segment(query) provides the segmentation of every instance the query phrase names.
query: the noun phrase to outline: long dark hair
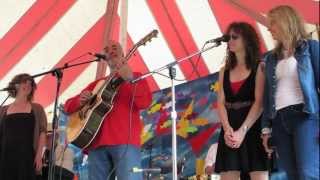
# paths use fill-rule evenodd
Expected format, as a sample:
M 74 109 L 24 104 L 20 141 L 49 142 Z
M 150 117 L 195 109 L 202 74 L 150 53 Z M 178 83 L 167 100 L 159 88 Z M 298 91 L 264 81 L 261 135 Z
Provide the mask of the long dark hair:
M 256 68 L 259 60 L 261 57 L 261 52 L 259 38 L 257 33 L 253 27 L 249 24 L 245 22 L 233 22 L 233 23 L 229 25 L 227 29 L 226 34 L 230 34 L 231 30 L 232 31 L 238 34 L 242 37 L 245 49 L 245 61 L 247 69 L 251 69 L 251 70 Z M 226 65 L 226 69 L 230 70 L 234 68 L 237 64 L 237 60 L 234 52 L 230 51 L 229 47 L 227 48 Z

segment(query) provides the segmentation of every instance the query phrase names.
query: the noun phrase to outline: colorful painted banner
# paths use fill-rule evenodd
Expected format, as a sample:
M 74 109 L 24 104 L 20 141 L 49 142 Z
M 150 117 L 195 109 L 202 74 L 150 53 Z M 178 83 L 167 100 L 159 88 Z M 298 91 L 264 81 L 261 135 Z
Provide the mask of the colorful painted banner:
M 204 159 L 208 149 L 211 144 L 217 141 L 220 126 L 216 110 L 217 106 L 216 104 L 217 96 L 216 92 L 218 88 L 217 77 L 218 79 L 218 73 L 216 73 L 200 79 L 176 86 L 176 110 L 178 115 L 177 122 L 177 143 L 178 165 L 178 171 L 184 170 L 179 174 L 185 177 L 194 175 L 196 171 L 196 159 Z M 169 178 L 171 175 L 171 138 L 172 126 L 171 114 L 171 89 L 169 88 L 157 92 L 153 94 L 153 102 L 149 109 L 142 112 L 142 116 L 144 121 L 144 128 L 142 136 L 143 151 L 143 159 L 142 163 L 144 168 L 162 168 L 162 174 Z

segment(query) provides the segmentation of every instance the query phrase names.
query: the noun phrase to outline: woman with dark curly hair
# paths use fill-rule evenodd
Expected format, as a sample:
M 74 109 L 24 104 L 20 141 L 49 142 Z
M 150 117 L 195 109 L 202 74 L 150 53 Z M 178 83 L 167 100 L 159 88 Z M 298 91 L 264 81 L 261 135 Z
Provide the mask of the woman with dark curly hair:
M 0 180 L 36 180 L 36 173 L 41 171 L 42 165 L 42 151 L 45 144 L 47 121 L 43 107 L 40 105 L 32 102 L 34 93 L 36 88 L 36 84 L 31 76 L 27 74 L 19 74 L 14 77 L 8 85 L 8 89 L 13 89 L 9 91 L 9 95 L 14 98 L 14 102 L 6 106 L 0 107 Z
M 245 172 L 250 174 L 251 179 L 268 179 L 267 164 L 267 156 L 262 145 L 262 141 L 260 137 L 260 116 L 262 112 L 262 99 L 264 84 L 264 75 L 262 71 L 262 65 L 259 64 L 260 56 L 260 48 L 258 36 L 255 30 L 250 24 L 243 22 L 235 22 L 230 24 L 226 32 L 230 37 L 228 44 L 226 62 L 225 66 L 219 71 L 219 80 L 220 88 L 218 92 L 218 112 L 222 127 L 219 139 L 219 143 L 217 153 L 215 171 L 221 175 L 221 179 L 239 179 L 241 173 Z

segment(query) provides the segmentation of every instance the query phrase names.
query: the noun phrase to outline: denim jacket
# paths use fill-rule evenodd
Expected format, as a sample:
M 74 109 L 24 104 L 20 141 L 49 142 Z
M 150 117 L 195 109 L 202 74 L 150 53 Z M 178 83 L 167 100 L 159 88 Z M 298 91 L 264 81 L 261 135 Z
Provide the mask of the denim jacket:
M 314 40 L 306 40 L 301 43 L 296 49 L 294 56 L 296 58 L 298 65 L 297 69 L 298 73 L 298 76 L 304 99 L 304 106 L 303 111 L 311 115 L 319 116 L 319 60 L 319 42 Z M 264 58 L 265 64 L 265 77 L 264 100 L 264 110 L 262 118 L 262 128 L 271 128 L 271 119 L 274 119 L 276 115 L 275 102 L 275 96 L 277 85 L 276 75 L 275 73 L 278 60 L 273 52 L 270 51 L 265 54 Z

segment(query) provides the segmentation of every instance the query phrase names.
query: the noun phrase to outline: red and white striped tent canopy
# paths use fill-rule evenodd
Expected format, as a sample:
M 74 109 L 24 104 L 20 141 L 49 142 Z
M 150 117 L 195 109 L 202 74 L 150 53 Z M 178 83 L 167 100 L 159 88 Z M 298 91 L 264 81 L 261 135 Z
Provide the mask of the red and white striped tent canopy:
M 114 28 L 113 39 L 118 39 L 119 37 L 121 7 L 127 7 L 127 21 L 127 25 L 124 32 L 127 36 L 127 50 L 153 29 L 159 30 L 159 36 L 139 49 L 129 62 L 134 71 L 140 71 L 144 73 L 191 54 L 200 50 L 206 40 L 221 36 L 230 22 L 237 21 L 246 21 L 255 26 L 261 37 L 264 50 L 271 49 L 273 45 L 273 41 L 266 27 L 258 22 L 253 13 L 264 15 L 270 8 L 282 4 L 288 4 L 296 8 L 306 19 L 308 32 L 316 31 L 316 24 L 319 24 L 319 0 L 271 0 L 267 1 L 245 0 L 232 1 L 228 0 L 132 0 L 128 1 L 120 0 L 117 15 L 114 22 Z M 32 75 L 46 71 L 56 67 L 61 67 L 67 62 L 89 52 L 100 52 L 103 47 L 103 40 L 106 24 L 105 16 L 108 0 L 21 0 L 17 1 L 9 0 L 1 0 L 0 5 L 0 88 L 6 87 L 8 83 L 16 74 L 24 72 Z M 222 45 L 203 54 L 197 65 L 194 57 L 192 62 L 184 62 L 177 66 L 177 78 L 189 81 L 218 71 L 223 63 L 226 45 Z M 64 71 L 60 97 L 60 103 L 77 93 L 90 82 L 94 80 L 97 69 L 97 64 L 93 63 Z M 52 109 L 56 85 L 55 79 L 50 74 L 36 79 L 38 86 L 35 101 L 39 102 L 45 106 L 48 112 Z M 153 91 L 165 88 L 170 85 L 170 81 L 159 75 L 154 75 L 148 79 L 149 84 Z M 85 56 L 73 62 L 78 62 L 93 59 L 89 56 Z M 6 92 L 0 92 L 0 102 L 6 97 Z M 196 68 L 192 74 L 194 65 Z

